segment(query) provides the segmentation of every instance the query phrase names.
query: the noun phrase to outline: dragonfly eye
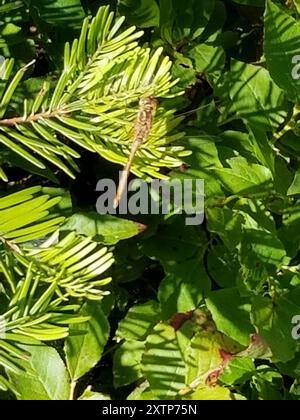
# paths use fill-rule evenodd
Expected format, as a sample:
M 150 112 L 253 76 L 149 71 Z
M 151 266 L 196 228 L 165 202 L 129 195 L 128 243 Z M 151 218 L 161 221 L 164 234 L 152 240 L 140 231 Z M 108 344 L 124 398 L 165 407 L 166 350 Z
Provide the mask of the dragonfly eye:
M 145 107 L 150 105 L 151 103 L 150 97 L 143 97 L 145 98 L 141 98 L 139 102 L 140 107 Z
M 152 96 L 148 96 L 150 97 L 144 97 L 140 99 L 139 104 L 140 107 L 146 109 L 150 111 L 155 111 L 158 106 L 158 101 Z

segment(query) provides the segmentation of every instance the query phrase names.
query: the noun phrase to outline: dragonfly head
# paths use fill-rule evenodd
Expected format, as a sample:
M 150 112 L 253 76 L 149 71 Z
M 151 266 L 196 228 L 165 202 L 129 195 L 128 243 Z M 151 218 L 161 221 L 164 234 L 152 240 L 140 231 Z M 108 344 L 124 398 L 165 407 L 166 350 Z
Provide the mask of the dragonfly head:
M 159 105 L 159 103 L 157 99 L 156 99 L 152 96 L 147 96 L 149 97 L 144 97 L 140 99 L 139 104 L 140 107 L 145 109 L 146 111 L 155 112 Z

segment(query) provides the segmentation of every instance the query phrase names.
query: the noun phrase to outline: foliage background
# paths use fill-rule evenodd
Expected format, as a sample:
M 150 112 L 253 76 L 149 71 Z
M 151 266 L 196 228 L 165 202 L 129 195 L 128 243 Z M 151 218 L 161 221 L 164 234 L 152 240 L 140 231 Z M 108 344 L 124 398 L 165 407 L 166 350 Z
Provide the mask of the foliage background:
M 48 0 L 2 1 L 0 7 L 0 47 L 8 69 L 1 80 L 0 158 L 1 174 L 0 224 L 1 254 L 0 265 L 1 293 L 0 308 L 10 329 L 8 334 L 0 337 L 1 399 L 245 399 L 256 400 L 299 399 L 300 385 L 299 342 L 292 337 L 292 319 L 300 313 L 299 245 L 300 241 L 300 182 L 298 109 L 300 82 L 292 76 L 293 58 L 300 50 L 299 1 L 243 0 L 114 0 Z M 150 141 L 147 156 L 139 155 L 132 173 L 145 178 L 168 176 L 179 179 L 204 179 L 206 191 L 205 223 L 199 227 L 185 225 L 183 216 L 98 216 L 95 211 L 97 181 L 102 178 L 117 179 L 119 166 L 126 161 L 130 139 L 126 123 L 134 120 L 139 95 L 157 92 L 161 102 L 155 130 L 162 142 Z M 99 16 L 99 7 L 105 5 L 125 19 L 120 33 L 127 33 L 125 53 L 113 69 L 106 69 L 101 53 L 89 67 L 94 38 L 95 51 L 105 28 L 102 21 L 87 39 L 83 55 L 72 56 L 72 44 L 79 35 L 85 18 Z M 144 49 L 139 52 L 151 74 L 162 73 L 155 83 L 143 83 L 131 69 L 132 92 L 124 78 L 116 87 L 125 66 L 132 61 L 128 47 L 132 41 Z M 45 113 L 53 103 L 67 106 L 72 114 L 49 123 L 45 115 L 29 126 L 20 121 L 11 127 L 6 120 L 17 117 L 29 118 L 35 108 Z M 154 65 L 144 48 L 170 56 L 172 68 L 165 62 Z M 122 44 L 114 36 L 103 57 Z M 45 249 L 41 243 L 54 232 Z M 66 41 L 70 43 L 70 55 L 64 50 Z M 75 85 L 83 73 L 83 86 Z M 164 85 L 169 69 L 172 76 Z

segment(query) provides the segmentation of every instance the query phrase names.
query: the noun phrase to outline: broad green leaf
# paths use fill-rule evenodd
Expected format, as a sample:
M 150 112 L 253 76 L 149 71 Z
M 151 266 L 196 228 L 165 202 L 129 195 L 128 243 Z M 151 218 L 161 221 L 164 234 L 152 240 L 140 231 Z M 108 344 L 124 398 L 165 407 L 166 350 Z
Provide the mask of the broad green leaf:
M 112 276 L 114 280 L 118 283 L 127 283 L 138 279 L 142 276 L 148 265 L 149 259 L 142 253 L 138 243 L 133 237 L 131 240 L 122 241 L 115 247 L 114 252 L 115 263 L 112 268 Z
M 226 8 L 223 0 L 215 0 L 214 3 L 214 8 L 210 16 L 210 19 L 201 35 L 201 40 L 202 38 L 206 40 L 207 40 L 212 37 L 214 39 L 219 36 L 222 29 L 226 21 L 227 16 L 226 15 Z
M 286 255 L 286 251 L 281 241 L 274 235 L 263 229 L 257 229 L 245 228 L 241 246 L 241 258 L 243 263 L 250 267 L 253 267 L 254 260 L 258 265 L 264 264 L 266 269 L 275 270 L 275 268 L 279 269 L 283 264 L 288 262 Z
M 251 324 L 250 319 L 250 301 L 240 297 L 238 290 L 235 288 L 220 290 L 209 293 L 206 299 L 206 304 L 211 313 L 218 330 L 222 332 L 232 339 L 243 345 L 248 346 L 250 342 L 250 334 L 254 332 L 254 329 Z
M 163 319 L 169 319 L 173 314 L 180 313 L 184 313 L 196 309 L 204 296 L 211 288 L 211 282 L 206 272 L 203 259 L 202 261 L 199 255 L 198 258 L 190 260 L 181 264 L 175 265 L 169 272 L 160 285 L 158 295 L 162 311 L 162 315 Z
M 160 30 L 162 39 L 174 46 L 178 43 L 183 41 L 181 39 L 194 39 L 200 36 L 204 31 L 209 22 L 215 7 L 215 0 L 203 0 L 200 2 L 197 0 L 191 0 L 187 3 L 184 3 L 180 0 L 160 0 Z
M 293 182 L 289 188 L 288 193 L 288 195 L 295 195 L 300 194 L 300 171 L 297 171 L 294 178 Z
M 269 169 L 274 176 L 275 170 L 275 156 L 276 158 L 275 152 L 272 147 L 267 135 L 264 131 L 257 128 L 257 127 L 252 126 L 249 131 L 249 138 L 252 144 L 252 149 L 257 159 L 261 164 Z
M 159 305 L 154 301 L 148 301 L 146 303 L 134 306 L 130 309 L 124 319 L 120 321 L 116 334 L 116 339 L 136 340 L 143 341 L 151 331 L 160 318 Z
M 280 139 L 280 142 L 284 147 L 285 152 L 288 152 L 289 154 L 298 153 L 300 152 L 300 147 L 299 136 L 296 135 L 297 131 L 298 123 L 294 129 L 295 130 L 290 130 L 285 133 L 284 134 Z
M 31 359 L 27 362 L 32 373 L 16 374 L 9 373 L 10 378 L 19 395 L 18 398 L 22 400 L 68 400 L 70 392 L 70 379 L 66 368 L 57 351 L 53 348 L 41 344 L 40 346 L 23 346 L 23 348 L 31 354 Z
M 222 86 L 228 96 L 228 93 L 231 101 L 231 111 L 237 114 L 238 117 L 243 119 L 250 125 L 258 128 L 264 131 L 274 131 L 279 125 L 283 123 L 288 111 L 287 107 L 287 103 L 284 92 L 273 82 L 268 71 L 264 68 L 234 60 L 231 65 L 231 69 L 225 76 L 225 82 Z
M 230 386 L 234 384 L 242 384 L 248 381 L 252 376 L 256 369 L 254 362 L 251 358 L 241 357 L 233 357 L 232 359 L 226 366 L 220 377 L 220 381 L 225 384 Z
M 286 363 L 278 363 L 277 366 L 278 366 L 281 373 L 285 375 L 290 376 L 294 378 L 299 378 L 300 376 L 300 356 L 299 352 L 297 352 L 294 358 L 290 361 Z
M 88 316 L 91 318 L 87 322 L 75 325 L 70 327 L 70 334 L 65 343 L 65 349 L 67 365 L 72 381 L 76 381 L 95 366 L 99 361 L 109 336 L 109 325 L 107 319 L 102 310 L 100 302 L 90 302 L 85 304 L 82 311 L 82 315 Z
M 298 13 L 300 13 L 300 1 L 298 0 L 293 0 L 294 3 L 297 9 Z
M 246 247 L 246 253 L 241 255 L 241 262 L 240 269 L 235 278 L 236 280 L 236 284 L 240 292 L 241 296 L 252 296 L 253 293 L 257 295 L 263 291 L 266 284 L 269 278 L 269 274 L 266 265 L 262 264 L 257 258 L 258 256 L 250 252 L 248 256 L 246 255 L 247 251 Z
M 145 345 L 143 341 L 128 340 L 121 344 L 114 354 L 113 361 L 113 365 L 114 383 L 116 388 L 128 385 L 136 381 L 142 377 L 141 366 L 141 361 L 143 353 L 145 349 Z
M 188 54 L 192 60 L 195 66 L 196 72 L 212 73 L 218 71 L 222 71 L 225 63 L 225 53 L 221 47 L 217 47 L 203 43 L 204 44 L 199 44 L 190 50 Z
M 219 138 L 214 136 L 203 134 L 199 137 L 198 135 L 193 138 L 193 133 L 190 134 L 188 141 L 188 148 L 193 151 L 192 155 L 188 156 L 185 160 L 189 165 L 191 167 L 190 171 L 192 174 L 194 170 L 196 176 L 197 170 L 204 169 L 208 169 L 218 167 L 222 167 L 219 157 L 218 150 L 217 145 L 218 147 Z
M 237 201 L 236 207 L 240 215 L 244 217 L 243 228 L 243 232 L 240 251 L 240 257 L 241 263 L 251 269 L 254 276 L 255 269 L 258 276 L 262 275 L 264 278 L 264 271 L 268 269 L 273 275 L 275 270 L 280 268 L 284 264 L 288 264 L 289 262 L 284 245 L 278 237 L 274 220 L 272 215 L 265 207 L 262 201 L 251 201 L 244 199 Z
M 225 207 L 221 208 L 216 207 L 212 208 L 208 208 L 206 213 L 208 222 L 209 230 L 218 234 L 222 239 L 225 244 L 229 250 L 234 250 L 241 240 L 242 236 L 242 223 L 243 219 L 240 214 L 235 213 L 234 214 L 232 210 Z
M 208 205 L 209 200 L 215 200 L 217 196 L 224 196 L 220 183 L 211 169 L 217 167 L 223 168 L 218 155 L 217 143 L 220 139 L 213 136 L 209 136 L 204 134 L 200 136 L 196 135 L 193 138 L 194 131 L 188 141 L 188 147 L 193 153 L 189 156 L 185 158 L 185 161 L 188 165 L 188 169 L 183 173 L 175 174 L 182 179 L 204 179 L 205 183 L 205 198 L 206 196 L 205 204 Z
M 231 252 L 223 245 L 217 245 L 212 248 L 209 252 L 207 258 L 208 272 L 210 276 L 220 287 L 224 288 L 231 287 L 235 287 L 238 276 L 240 265 L 237 258 L 237 254 L 235 252 Z
M 194 391 L 191 394 L 187 394 L 184 399 L 191 400 L 216 400 L 214 401 L 221 400 L 232 400 L 231 393 L 229 389 L 218 385 L 210 387 L 210 386 L 201 385 Z
M 152 333 L 147 337 L 146 344 L 146 349 L 142 358 L 142 366 L 143 372 L 150 385 L 152 393 L 160 399 L 174 399 L 180 389 L 184 388 L 185 382 L 185 367 L 176 337 L 175 330 L 169 324 L 159 323 L 154 329 Z
M 279 237 L 284 244 L 288 254 L 290 257 L 294 257 L 297 253 L 300 245 L 300 201 L 298 200 L 292 204 L 292 203 L 285 208 L 283 212 L 283 223 L 279 231 Z
M 184 65 L 182 63 L 181 57 L 175 61 L 172 67 L 172 74 L 175 79 L 179 79 L 179 81 L 177 85 L 176 86 L 181 89 L 185 89 L 190 86 L 194 84 L 196 81 L 196 74 L 194 69 L 190 67 L 187 67 Z
M 141 27 L 145 28 L 150 27 L 157 27 L 159 24 L 160 12 L 158 4 L 155 0 L 119 0 L 118 7 L 120 14 L 126 16 L 128 23 Z
M 91 237 L 98 242 L 108 245 L 112 245 L 115 244 L 121 240 L 127 239 L 140 233 L 140 228 L 138 223 L 113 216 L 108 214 L 106 215 L 100 215 L 94 212 L 88 212 L 86 213 L 75 213 L 68 219 L 62 228 L 62 230 L 69 231 L 74 231 L 80 234 Z
M 99 392 L 95 392 L 91 390 L 91 387 L 87 387 L 89 388 L 86 388 L 82 395 L 80 396 L 79 400 L 96 400 L 100 401 L 107 400 L 111 400 L 111 398 L 109 396 Z
M 231 168 L 216 169 L 212 170 L 222 183 L 226 189 L 235 194 L 244 195 L 252 194 L 255 195 L 265 191 L 269 191 L 272 186 L 272 175 L 269 169 L 263 166 L 247 162 L 247 160 L 241 157 L 236 157 L 227 160 Z
M 41 19 L 49 24 L 56 26 L 74 27 L 78 27 L 82 22 L 85 16 L 80 0 L 43 0 L 42 2 L 38 0 L 31 0 L 30 2 L 32 7 L 36 8 L 38 10 L 38 14 Z
M 298 379 L 296 380 L 295 380 L 291 388 L 290 389 L 290 393 L 293 399 L 295 400 L 299 400 L 300 392 L 300 384 Z
M 277 235 L 276 226 L 273 215 L 270 211 L 265 204 L 263 200 L 257 200 L 253 199 L 241 198 L 235 203 L 234 208 L 234 212 L 238 213 L 243 219 L 243 227 L 246 229 L 263 229 L 271 233 L 275 236 Z
M 270 347 L 275 361 L 286 362 L 294 358 L 297 346 L 297 342 L 292 336 L 292 331 L 293 327 L 292 320 L 294 316 L 300 313 L 300 289 L 292 289 L 292 290 L 278 299 L 276 303 L 265 297 L 258 296 L 253 299 L 252 310 L 251 312 L 253 324 L 258 328 L 259 333 L 266 341 Z
M 204 331 L 200 331 L 191 339 L 189 348 L 186 351 L 186 363 L 187 367 L 186 382 L 191 388 L 201 384 L 205 384 L 207 378 L 212 371 L 219 369 L 222 365 L 222 358 L 220 350 L 222 349 L 220 339 L 220 335 L 217 333 L 212 333 Z
M 225 147 L 228 154 L 228 148 L 239 153 L 239 155 L 249 159 L 249 161 L 253 162 L 253 156 L 254 148 L 250 138 L 249 133 L 243 132 L 241 131 L 227 130 L 217 135 L 220 136 L 222 142 L 221 147 Z M 219 144 L 216 143 L 217 147 Z M 226 163 L 226 156 L 225 161 Z
M 272 354 L 269 346 L 265 339 L 261 336 L 257 334 L 253 334 L 251 337 L 251 342 L 249 346 L 245 349 L 237 353 L 236 352 L 236 357 L 239 358 L 264 359 L 267 360 L 271 360 L 272 356 Z
M 300 79 L 299 66 L 300 58 L 299 54 L 300 48 L 300 24 L 290 15 L 273 2 L 271 0 L 267 0 L 265 14 L 265 36 L 264 49 L 267 65 L 271 75 L 276 84 L 287 92 L 292 99 L 298 102 L 300 95 Z
M 188 355 L 188 351 L 190 346 L 190 342 L 193 337 L 195 333 L 195 322 L 198 318 L 205 320 L 208 313 L 198 309 L 192 313 L 192 318 L 190 314 L 177 314 L 171 318 L 171 322 L 173 327 L 176 331 L 176 336 L 179 347 L 182 355 L 185 362 Z M 177 326 L 176 324 L 177 320 L 179 321 Z M 187 315 L 187 318 L 184 316 Z
M 276 156 L 275 161 L 274 183 L 274 187 L 276 191 L 277 192 L 283 196 L 289 195 L 288 191 L 293 181 L 294 177 L 294 171 L 292 171 L 288 163 L 284 157 L 282 156 Z
M 193 226 L 186 226 L 184 218 L 176 218 L 174 224 L 159 226 L 157 234 L 150 238 L 143 241 L 142 244 L 144 253 L 151 258 L 161 261 L 164 267 L 166 272 L 172 271 L 172 267 L 176 264 L 181 264 L 203 250 L 207 241 L 203 232 L 198 229 L 200 228 Z
M 262 365 L 257 368 L 256 376 L 253 377 L 252 382 L 253 387 L 256 388 L 257 394 L 254 399 L 269 400 L 274 401 L 283 399 L 283 394 L 282 396 L 281 390 L 283 386 L 283 379 L 280 373 L 275 370 L 273 370 L 270 366 L 266 365 Z

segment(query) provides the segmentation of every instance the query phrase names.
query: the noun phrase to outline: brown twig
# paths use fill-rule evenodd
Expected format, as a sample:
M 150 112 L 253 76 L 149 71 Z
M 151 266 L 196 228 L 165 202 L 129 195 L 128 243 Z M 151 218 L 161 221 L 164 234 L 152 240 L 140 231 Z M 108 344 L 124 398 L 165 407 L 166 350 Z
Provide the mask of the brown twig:
M 65 110 L 58 109 L 51 112 L 43 112 L 32 115 L 29 115 L 27 118 L 21 117 L 5 118 L 7 119 L 0 120 L 0 126 L 8 126 L 12 127 L 19 124 L 30 124 L 30 123 L 38 121 L 40 119 L 47 119 L 58 116 L 67 114 L 70 112 Z

